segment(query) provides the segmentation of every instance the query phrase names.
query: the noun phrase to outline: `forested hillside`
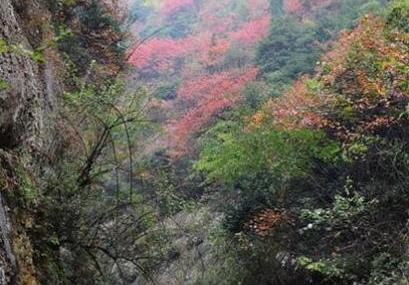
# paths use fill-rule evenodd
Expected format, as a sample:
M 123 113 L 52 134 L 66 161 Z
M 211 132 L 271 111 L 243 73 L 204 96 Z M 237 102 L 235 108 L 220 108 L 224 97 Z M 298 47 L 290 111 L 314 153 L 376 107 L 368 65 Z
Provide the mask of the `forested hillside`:
M 302 285 L 407 285 L 409 279 L 409 0 L 401 0 L 18 0 L 1 0 L 0 8 L 0 284 L 134 284 L 179 285 L 183 284 Z

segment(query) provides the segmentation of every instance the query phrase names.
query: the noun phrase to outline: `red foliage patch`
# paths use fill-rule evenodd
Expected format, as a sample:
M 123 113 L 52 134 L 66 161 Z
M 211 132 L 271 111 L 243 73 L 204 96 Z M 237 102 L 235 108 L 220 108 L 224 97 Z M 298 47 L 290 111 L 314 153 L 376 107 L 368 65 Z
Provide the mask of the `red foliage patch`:
M 202 2 L 192 16 L 195 20 L 191 35 L 184 38 L 173 39 L 159 36 L 149 40 L 131 52 L 129 62 L 139 70 L 146 69 L 154 70 L 155 74 L 159 74 L 160 80 L 180 80 L 177 99 L 161 105 L 166 111 L 167 117 L 171 123 L 167 123 L 166 129 L 170 139 L 169 145 L 177 145 L 177 150 L 182 151 L 186 146 L 190 136 L 199 130 L 210 121 L 214 115 L 226 108 L 230 107 L 240 99 L 243 87 L 250 81 L 256 79 L 257 69 L 251 66 L 255 44 L 263 39 L 268 33 L 270 21 L 268 0 L 248 0 L 244 9 L 233 0 L 210 0 Z M 161 6 L 158 22 L 164 25 L 171 19 L 165 16 L 170 15 L 180 9 L 192 7 L 194 0 L 165 0 Z M 241 61 L 237 65 L 237 55 Z
M 169 15 L 178 10 L 184 7 L 188 7 L 193 5 L 194 4 L 193 0 L 164 0 L 161 6 L 161 13 L 165 15 Z
M 231 106 L 240 99 L 240 92 L 247 83 L 255 79 L 258 71 L 255 67 L 242 71 L 237 71 L 223 72 L 206 76 L 200 76 L 193 80 L 185 81 L 179 90 L 179 95 L 182 100 L 193 100 L 196 102 L 195 106 L 186 112 L 182 119 L 173 121 L 167 128 L 168 132 L 173 138 L 178 150 L 186 149 L 188 140 L 190 134 L 198 130 L 216 114 L 223 109 Z
M 231 34 L 231 38 L 244 44 L 249 45 L 254 44 L 260 41 L 267 36 L 269 30 L 270 22 L 270 17 L 266 15 L 243 24 L 239 30 Z
M 130 57 L 129 62 L 135 67 L 139 69 L 150 67 L 164 71 L 173 64 L 175 59 L 182 57 L 186 57 L 191 54 L 203 50 L 208 50 L 211 44 L 210 34 L 202 34 L 198 36 L 193 36 L 182 39 L 154 38 L 148 41 L 134 51 Z

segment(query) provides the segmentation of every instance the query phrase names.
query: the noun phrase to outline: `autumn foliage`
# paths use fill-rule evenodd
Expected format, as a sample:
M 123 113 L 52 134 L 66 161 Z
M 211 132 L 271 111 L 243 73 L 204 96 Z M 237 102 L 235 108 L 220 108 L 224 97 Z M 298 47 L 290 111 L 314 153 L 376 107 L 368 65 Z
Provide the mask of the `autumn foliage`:
M 253 44 L 258 42 L 265 37 L 268 33 L 270 25 L 270 17 L 265 15 L 259 18 L 253 20 L 242 25 L 239 30 L 232 33 L 231 36 L 232 39 L 248 45 Z
M 181 119 L 171 122 L 169 126 L 170 134 L 174 137 L 175 147 L 180 150 L 188 148 L 187 143 L 187 138 L 210 120 L 219 111 L 231 106 L 240 99 L 240 93 L 245 85 L 256 78 L 257 72 L 257 68 L 250 68 L 243 71 L 237 70 L 208 75 L 204 77 L 200 76 L 195 80 L 191 81 L 186 81 L 179 90 L 179 95 L 182 100 L 187 101 L 192 101 L 196 102 L 195 106 L 187 110 Z
M 234 12 L 237 2 L 232 0 L 213 1 L 205 1 L 198 7 L 194 5 L 193 1 L 186 0 L 172 1 L 162 1 L 160 8 L 160 14 L 165 15 L 169 19 L 187 11 L 197 24 L 191 27 L 192 32 L 181 38 L 177 38 L 160 34 L 147 40 L 133 51 L 129 58 L 129 62 L 140 71 L 157 73 L 160 80 L 169 81 L 169 74 L 173 74 L 172 80 L 178 80 L 177 96 L 175 100 L 163 104 L 164 112 L 168 113 L 168 121 L 164 123 L 167 136 L 172 139 L 167 143 L 175 149 L 174 153 L 184 153 L 187 149 L 189 137 L 211 121 L 214 115 L 232 106 L 241 99 L 241 92 L 247 83 L 254 80 L 257 74 L 257 69 L 251 63 L 254 53 L 255 45 L 267 36 L 270 24 L 269 5 L 268 0 L 255 0 L 240 2 L 246 6 L 246 15 L 241 16 L 239 11 Z M 239 49 L 241 59 L 239 65 L 237 58 Z M 168 25 L 176 24 L 170 19 Z
M 273 115 L 274 125 L 287 129 L 316 127 L 325 129 L 343 141 L 349 143 L 366 135 L 383 133 L 386 129 L 390 129 L 397 125 L 402 123 L 408 101 L 405 88 L 408 77 L 402 67 L 409 65 L 409 56 L 399 43 L 401 40 L 398 33 L 393 35 L 393 40 L 386 40 L 384 34 L 384 23 L 379 19 L 368 15 L 357 28 L 350 32 L 344 32 L 331 51 L 324 55 L 318 67 L 317 74 L 314 78 L 305 77 L 296 82 L 292 88 L 282 97 L 270 100 L 266 106 L 265 111 L 258 112 L 252 119 L 252 124 L 257 124 L 262 122 L 261 118 L 267 114 Z
M 322 106 L 325 99 L 309 90 L 308 83 L 308 79 L 304 78 L 295 82 L 293 87 L 282 97 L 275 99 L 271 99 L 267 104 L 267 109 L 273 116 L 276 126 L 286 129 L 290 129 L 301 128 L 311 126 L 315 126 L 323 120 L 322 116 L 317 112 L 317 109 Z M 257 114 L 256 116 L 261 116 L 261 114 Z
M 259 236 L 264 237 L 273 234 L 274 229 L 280 226 L 281 223 L 286 222 L 288 218 L 285 212 L 278 210 L 268 209 L 264 209 L 253 216 L 250 221 L 245 224 L 245 229 L 254 233 Z

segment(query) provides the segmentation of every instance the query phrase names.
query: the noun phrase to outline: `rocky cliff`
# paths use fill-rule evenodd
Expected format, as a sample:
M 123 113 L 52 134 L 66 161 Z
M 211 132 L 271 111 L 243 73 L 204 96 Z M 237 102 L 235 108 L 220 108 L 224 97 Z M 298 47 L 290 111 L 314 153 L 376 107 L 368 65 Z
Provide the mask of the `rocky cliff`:
M 44 153 L 50 153 L 56 142 L 52 117 L 54 116 L 56 108 L 56 100 L 55 95 L 59 89 L 55 74 L 51 51 L 45 50 L 43 45 L 48 33 L 47 28 L 50 19 L 36 0 L 1 0 L 0 5 L 0 128 L 0 223 L 1 230 L 0 243 L 0 284 L 37 284 L 33 255 L 32 243 L 27 233 L 32 225 L 32 204 L 28 210 L 27 197 L 35 194 L 37 187 L 41 182 L 41 173 L 46 166 Z M 40 49 L 44 57 L 50 60 L 44 60 L 35 52 Z

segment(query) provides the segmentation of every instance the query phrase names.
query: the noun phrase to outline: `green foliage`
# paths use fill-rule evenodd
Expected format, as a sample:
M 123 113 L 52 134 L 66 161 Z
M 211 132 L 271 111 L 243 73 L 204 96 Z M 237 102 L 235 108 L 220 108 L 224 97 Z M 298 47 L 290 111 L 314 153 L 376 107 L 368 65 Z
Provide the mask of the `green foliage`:
M 372 265 L 372 272 L 369 280 L 367 285 L 392 285 L 396 284 L 403 285 L 408 284 L 409 280 L 408 270 L 409 266 L 409 261 L 404 259 L 404 261 L 394 258 L 391 254 L 387 253 L 382 253 L 373 260 Z
M 78 71 L 83 77 L 87 71 L 87 68 L 93 60 L 100 64 L 100 69 L 105 68 L 109 74 L 104 74 L 100 72 L 99 76 L 106 80 L 111 75 L 116 73 L 123 68 L 124 50 L 121 44 L 125 37 L 124 33 L 121 31 L 118 16 L 119 11 L 113 11 L 108 9 L 102 4 L 95 0 L 86 2 L 80 1 L 51 1 L 46 3 L 52 12 L 54 28 L 54 32 L 59 39 L 56 45 L 61 53 L 76 65 Z
M 10 44 L 3 40 L 0 40 L 0 55 L 4 53 L 13 53 L 20 56 L 25 56 L 38 63 L 44 63 L 45 60 L 44 55 L 44 51 L 49 48 L 53 48 L 57 46 L 58 42 L 63 40 L 70 34 L 69 30 L 60 29 L 59 35 L 41 43 L 39 47 L 33 50 L 28 49 L 21 44 Z
M 195 169 L 206 172 L 209 179 L 215 181 L 220 181 L 228 183 L 232 183 L 241 177 L 264 170 L 269 171 L 272 175 L 293 177 L 292 176 L 304 176 L 309 172 L 310 164 L 312 157 L 323 157 L 328 155 L 332 150 L 326 149 L 322 152 L 318 145 L 324 142 L 325 138 L 321 133 L 308 130 L 297 130 L 290 132 L 277 129 L 275 130 L 265 126 L 258 127 L 249 131 L 243 131 L 241 127 L 235 124 L 223 123 L 218 124 L 208 132 L 209 139 L 205 144 L 199 160 L 195 165 Z M 333 144 L 327 143 L 328 146 Z
M 189 211 L 195 207 L 195 203 L 187 198 L 183 196 L 183 193 L 178 192 L 171 177 L 166 173 L 158 173 L 155 179 L 153 186 L 155 197 L 156 202 L 158 205 L 163 216 L 172 216 L 183 210 Z
M 362 194 L 353 191 L 353 180 L 348 179 L 344 188 L 345 194 L 343 195 L 337 194 L 334 198 L 333 207 L 328 209 L 316 208 L 312 210 L 304 209 L 300 211 L 300 218 L 311 222 L 308 226 L 302 230 L 310 230 L 319 227 L 330 229 L 344 227 L 353 226 L 357 219 L 368 211 L 379 202 L 375 199 L 371 201 L 366 201 Z
M 17 198 L 22 205 L 27 206 L 32 206 L 37 204 L 41 195 L 39 187 L 36 183 L 34 178 L 30 173 L 30 172 L 24 165 L 23 157 L 22 159 L 16 162 L 15 168 L 13 171 L 13 175 L 12 179 L 15 179 L 15 185 L 17 185 L 17 189 L 15 189 L 15 193 L 12 193 L 13 198 Z
M 142 180 L 139 187 L 146 197 L 152 200 L 158 208 L 161 217 L 166 217 L 175 215 L 183 211 L 189 213 L 197 207 L 197 203 L 196 198 L 201 195 L 201 191 L 200 182 L 195 181 L 193 177 L 185 177 L 191 173 L 190 165 L 184 165 L 180 163 L 176 165 L 172 165 L 170 158 L 162 151 L 158 151 L 153 154 L 146 157 L 143 157 L 138 160 Z
M 5 80 L 4 79 L 0 79 L 0 90 L 3 90 L 8 88 L 9 87 L 9 83 Z
M 216 259 L 198 280 L 195 280 L 195 285 L 214 285 L 243 284 L 243 277 L 246 270 L 240 262 L 242 260 L 240 257 L 239 250 L 236 246 L 232 247 L 230 236 L 220 228 L 215 228 L 210 234 L 209 238 L 211 242 L 212 248 L 214 248 L 217 254 Z
M 9 193 L 6 194 L 11 202 L 22 207 L 30 207 L 37 205 L 38 199 L 42 197 L 38 186 L 35 180 L 30 173 L 28 169 L 24 165 L 23 159 L 15 160 L 14 158 L 10 159 L 4 152 L 0 152 L 0 158 L 3 164 L 0 170 L 0 186 L 5 189 L 10 189 Z M 8 170 L 11 166 L 7 164 L 12 163 L 13 168 Z
M 113 28 L 114 31 L 118 32 L 120 31 L 118 23 L 114 20 L 112 15 L 102 8 L 102 7 L 96 0 L 92 0 L 91 5 L 88 6 L 86 12 L 80 19 L 87 29 L 93 30 L 97 30 L 102 29 L 109 27 Z
M 273 21 L 268 38 L 260 45 L 258 52 L 257 62 L 265 76 L 267 81 L 271 86 L 273 95 L 277 96 L 290 85 L 292 81 L 296 79 L 301 73 L 310 73 L 314 70 L 314 66 L 319 57 L 319 50 L 315 45 L 317 38 L 315 33 L 313 27 L 306 25 L 300 25 L 298 21 L 291 17 L 287 16 Z
M 244 107 L 246 109 L 250 111 L 250 113 L 254 113 L 254 111 L 260 109 L 265 102 L 267 101 L 268 95 L 268 91 L 269 91 L 266 85 L 262 82 L 254 82 L 247 84 L 244 91 L 244 97 L 240 105 L 240 107 Z
M 379 13 L 382 9 L 385 3 L 383 0 L 346 0 L 341 2 L 333 1 L 332 5 L 325 9 L 317 11 L 315 15 L 317 23 L 316 28 L 318 39 L 323 42 L 338 36 L 338 32 L 347 29 L 353 29 L 361 17 L 369 13 Z
M 88 73 L 82 79 L 75 62 L 67 59 L 67 82 L 71 83 L 71 90 L 64 93 L 62 134 L 65 141 L 53 163 L 56 169 L 52 172 L 47 173 L 45 195 L 39 198 L 42 213 L 37 223 L 43 226 L 35 229 L 34 236 L 42 236 L 35 246 L 44 256 L 37 257 L 44 265 L 44 283 L 62 284 L 59 280 L 69 280 L 76 284 L 107 284 L 111 277 L 104 274 L 108 269 L 113 256 L 118 254 L 137 264 L 132 270 L 143 276 L 145 267 L 154 267 L 166 254 L 157 246 L 150 243 L 159 242 L 160 237 L 156 233 L 158 214 L 155 208 L 143 197 L 137 193 L 135 179 L 137 171 L 134 155 L 135 145 L 149 128 L 150 124 L 145 116 L 142 106 L 148 101 L 146 88 L 137 88 L 131 93 L 127 93 L 120 78 L 114 78 L 111 74 L 110 79 L 94 81 L 99 76 L 98 63 L 92 60 L 86 67 Z M 50 258 L 63 247 L 73 258 L 75 262 L 58 257 Z M 99 234 L 100 228 L 104 228 L 104 235 Z M 122 277 L 112 276 L 117 282 Z M 151 248 L 156 248 L 159 252 L 154 252 Z M 147 254 L 149 258 L 139 256 Z
M 7 52 L 9 50 L 7 42 L 3 40 L 0 40 L 0 55 Z
M 398 0 L 400 1 L 394 1 L 392 5 L 390 7 L 387 16 L 386 22 L 389 27 L 393 29 L 394 28 L 400 29 L 407 33 L 409 33 L 409 5 L 408 1 L 402 0 Z
M 157 98 L 159 99 L 166 100 L 172 100 L 176 98 L 177 94 L 177 88 L 178 88 L 177 84 L 168 84 L 158 87 L 152 95 Z
M 225 263 L 219 263 L 210 269 L 203 284 L 213 284 L 222 277 L 230 284 L 344 284 L 406 284 L 408 279 L 406 249 L 408 242 L 407 224 L 409 199 L 407 191 L 408 180 L 407 113 L 407 73 L 406 30 L 408 5 L 404 1 L 394 1 L 388 10 L 385 26 L 382 20 L 370 20 L 372 16 L 367 16 L 356 30 L 341 40 L 344 47 L 349 46 L 351 50 L 332 52 L 329 57 L 331 61 L 324 63 L 317 76 L 303 81 L 307 90 L 323 99 L 315 112 L 323 119 L 318 125 L 284 129 L 267 118 L 253 121 L 237 119 L 233 111 L 227 121 L 220 121 L 206 133 L 201 154 L 194 168 L 204 173 L 219 192 L 220 208 L 225 215 L 222 227 L 226 234 L 218 238 L 219 244 L 231 242 L 234 246 L 232 252 L 220 247 L 220 254 L 226 257 Z M 300 27 L 296 19 L 281 17 L 281 25 L 273 26 L 270 36 L 260 48 L 259 62 L 265 70 L 263 76 L 274 89 L 269 95 L 281 92 L 304 70 L 312 70 L 314 63 L 312 59 L 304 61 L 302 55 L 318 52 L 316 41 L 326 41 L 334 36 L 334 31 L 353 25 L 351 20 L 373 9 L 379 14 L 380 1 L 339 1 L 339 15 L 334 15 L 334 6 L 329 6 L 328 10 L 315 11 L 313 22 Z M 275 224 L 268 236 L 253 235 L 247 224 L 263 209 L 285 209 L 289 216 L 288 227 Z M 294 266 L 284 262 L 278 267 L 276 257 L 288 253 L 287 260 L 296 260 L 298 277 L 295 281 L 282 276 L 283 271 L 290 270 L 283 276 L 294 274 Z M 254 101 L 244 98 L 250 109 L 257 108 L 263 99 L 264 91 L 250 88 L 247 92 L 255 97 Z M 297 107 L 306 108 L 301 99 Z M 390 93 L 398 99 L 389 100 Z M 287 61 L 296 66 L 286 67 Z M 219 191 L 227 188 L 235 191 Z
M 344 274 L 343 270 L 339 268 L 333 264 L 333 261 L 325 260 L 314 261 L 310 258 L 305 256 L 302 256 L 297 259 L 299 265 L 304 268 L 310 271 L 319 273 L 323 275 L 327 278 L 337 278 L 342 277 L 343 273 Z
M 379 11 L 382 1 L 352 0 L 344 1 L 340 2 L 334 1 L 334 3 L 326 7 L 313 10 L 307 23 L 301 22 L 296 18 L 292 16 L 283 16 L 277 19 L 276 17 L 282 14 L 282 0 L 271 0 L 271 7 L 273 15 L 273 20 L 269 35 L 262 43 L 259 47 L 258 54 L 256 62 L 260 67 L 267 83 L 271 86 L 270 96 L 279 96 L 291 86 L 292 82 L 302 74 L 312 74 L 323 50 L 325 42 L 336 37 L 338 32 L 344 29 L 353 27 L 353 25 L 359 17 L 371 11 Z

